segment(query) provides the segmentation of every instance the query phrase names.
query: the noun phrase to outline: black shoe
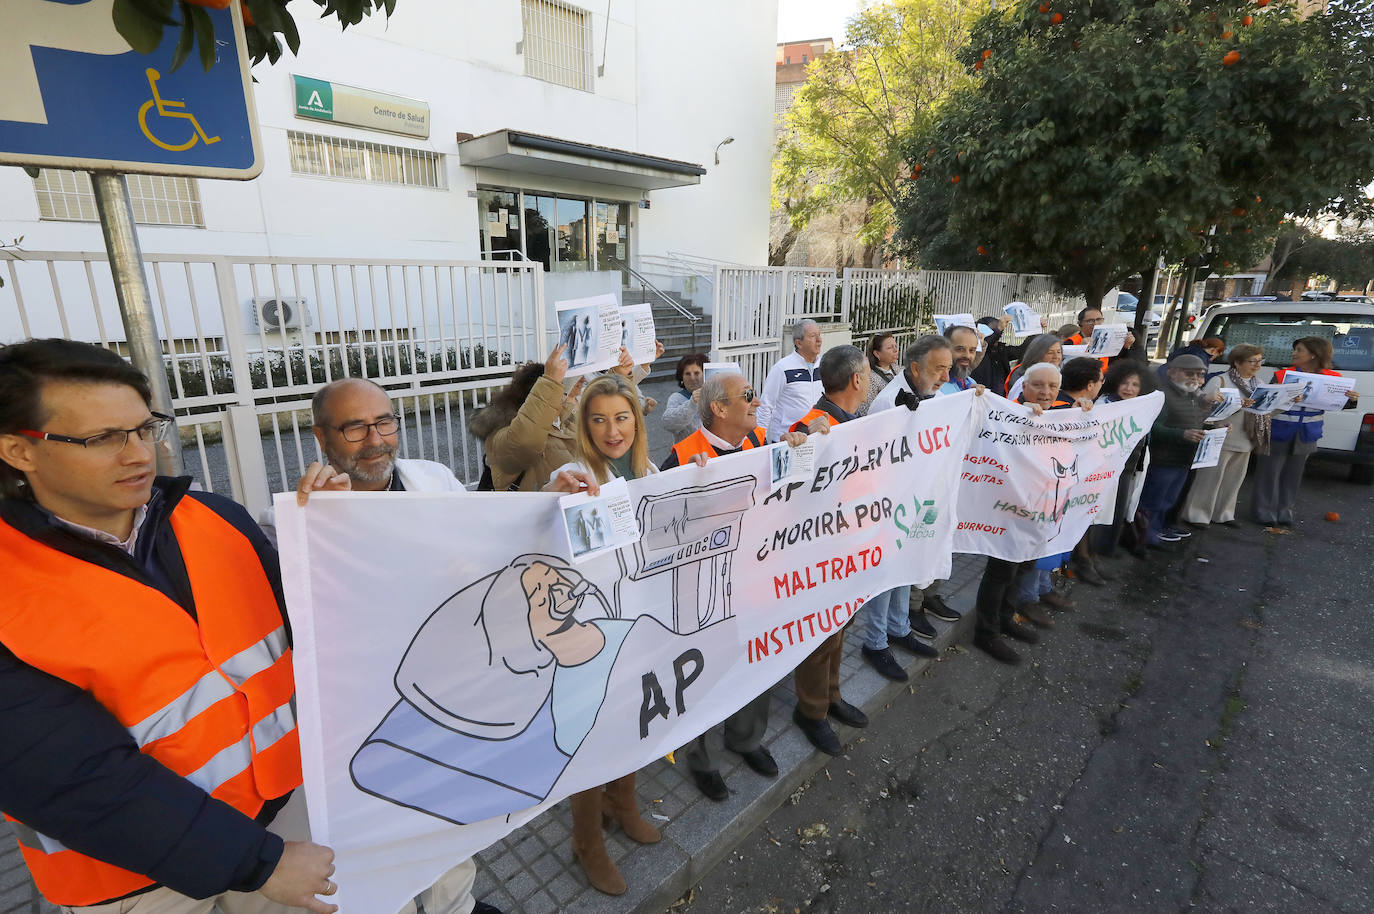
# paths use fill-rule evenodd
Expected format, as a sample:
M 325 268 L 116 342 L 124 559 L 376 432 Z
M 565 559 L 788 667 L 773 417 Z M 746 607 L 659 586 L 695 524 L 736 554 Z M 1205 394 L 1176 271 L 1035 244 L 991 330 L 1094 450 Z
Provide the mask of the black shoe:
M 948 622 L 957 622 L 962 618 L 962 614 L 948 606 L 939 594 L 926 596 L 922 607 L 926 613 L 938 619 Z
M 503 914 L 500 909 L 483 901 L 476 901 L 470 914 Z
M 828 710 L 829 716 L 848 726 L 861 729 L 867 727 L 869 723 L 869 718 L 862 710 L 841 699 L 831 703 Z
M 975 638 L 973 644 L 981 649 L 998 661 L 1009 664 L 1018 664 L 1021 660 L 1021 656 L 1000 637 L 994 636 L 986 638 Z
M 897 682 L 904 682 L 908 680 L 909 676 L 896 660 L 888 648 L 873 650 L 865 646 L 861 652 L 863 657 L 884 677 Z
M 772 778 L 777 776 L 779 770 L 776 761 L 765 747 L 760 746 L 752 750 L 736 753 L 741 756 L 749 767 L 757 773 L 765 777 Z
M 928 640 L 933 640 L 938 636 L 938 632 L 930 623 L 926 618 L 924 612 L 920 610 L 914 610 L 909 613 L 909 618 L 911 631 L 921 638 Z
M 1192 536 L 1192 531 L 1177 527 L 1170 527 L 1165 531 L 1180 539 L 1183 539 Z
M 1092 586 L 1104 586 L 1105 580 L 1091 564 L 1080 562 L 1071 562 L 1069 568 L 1075 579 L 1080 580 Z
M 703 795 L 714 801 L 721 802 L 729 798 L 729 791 L 723 779 L 718 771 L 714 770 L 704 772 L 692 770 L 691 774 L 694 782 Z
M 813 720 L 804 716 L 797 707 L 793 714 L 793 720 L 809 741 L 815 748 L 831 756 L 840 756 L 843 751 L 842 745 L 827 720 Z
M 916 637 L 913 632 L 902 636 L 888 636 L 889 645 L 899 646 L 920 657 L 935 658 L 939 656 L 939 650 Z
M 1024 643 L 1033 644 L 1039 642 L 1039 635 L 1034 628 L 1013 620 L 1002 623 L 1002 633 Z
M 1039 628 L 1048 629 L 1054 626 L 1053 620 L 1038 603 L 1028 603 L 1021 606 L 1016 612 Z

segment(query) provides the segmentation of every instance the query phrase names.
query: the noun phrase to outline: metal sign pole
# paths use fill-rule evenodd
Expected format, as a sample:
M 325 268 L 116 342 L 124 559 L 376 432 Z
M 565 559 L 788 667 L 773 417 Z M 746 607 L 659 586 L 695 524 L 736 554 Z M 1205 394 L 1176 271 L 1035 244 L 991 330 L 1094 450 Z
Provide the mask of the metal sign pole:
M 91 177 L 98 216 L 106 246 L 117 298 L 133 365 L 147 377 L 152 393 L 154 410 L 170 416 L 175 415 L 160 342 L 152 307 L 125 176 L 111 172 L 92 172 Z M 158 472 L 164 475 L 182 475 L 183 465 L 179 435 L 175 430 L 158 449 Z

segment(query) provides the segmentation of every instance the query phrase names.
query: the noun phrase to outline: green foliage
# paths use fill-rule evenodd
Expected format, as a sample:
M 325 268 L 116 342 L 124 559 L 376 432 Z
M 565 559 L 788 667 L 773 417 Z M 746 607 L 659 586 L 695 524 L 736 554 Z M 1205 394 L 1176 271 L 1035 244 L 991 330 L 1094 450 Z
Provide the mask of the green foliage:
M 1311 276 L 1326 277 L 1334 281 L 1339 289 L 1354 289 L 1363 291 L 1374 278 L 1374 232 L 1333 238 L 1327 238 L 1317 235 L 1310 236 L 1304 245 L 1290 257 L 1283 274 L 1292 277 Z
M 891 231 L 903 163 L 902 139 L 913 129 L 925 129 L 933 122 L 941 102 L 960 84 L 970 81 L 955 55 L 965 41 L 974 16 L 989 6 L 987 0 L 895 0 L 863 9 L 849 22 L 845 45 L 814 60 L 787 116 L 774 161 L 773 190 L 775 206 L 786 211 L 794 229 L 801 230 L 817 215 L 855 202 L 868 205 L 858 236 L 865 244 L 880 244 Z
M 116 28 L 135 50 L 146 54 L 154 51 L 166 40 L 176 41 L 171 69 L 175 70 L 188 59 L 193 48 L 198 48 L 199 62 L 207 72 L 216 61 L 216 42 L 233 41 L 231 36 L 215 36 L 214 23 L 204 7 L 220 5 L 213 0 L 114 0 L 112 15 Z M 240 3 L 245 15 L 245 35 L 251 60 L 255 65 L 265 59 L 275 64 L 283 52 L 282 41 L 294 55 L 299 51 L 300 37 L 294 20 L 287 8 L 288 0 L 230 0 Z M 397 0 L 311 0 L 322 10 L 321 18 L 335 17 L 345 28 L 359 23 L 376 10 L 391 16 Z
M 932 267 L 1048 272 L 1094 301 L 1126 275 L 1149 268 L 1160 255 L 1174 262 L 1201 255 L 1219 272 L 1246 266 L 1269 245 L 1284 215 L 1369 210 L 1367 192 L 1374 170 L 1374 3 L 1333 1 L 1326 13 L 1302 19 L 1290 5 L 1203 0 L 1019 0 L 981 16 L 960 56 L 973 80 L 948 100 L 937 123 L 909 131 L 905 149 L 922 174 L 904 188 L 898 204 L 898 248 Z

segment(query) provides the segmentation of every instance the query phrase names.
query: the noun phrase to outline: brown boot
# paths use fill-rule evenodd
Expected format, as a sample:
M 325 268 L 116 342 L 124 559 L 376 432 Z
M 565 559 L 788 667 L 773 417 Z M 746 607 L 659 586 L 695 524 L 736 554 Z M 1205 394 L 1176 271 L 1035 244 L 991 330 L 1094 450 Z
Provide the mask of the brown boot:
M 573 834 L 572 841 L 574 857 L 582 867 L 591 885 L 598 890 L 609 895 L 621 895 L 627 891 L 627 884 L 607 853 L 602 828 L 602 788 L 599 787 L 571 795 L 570 801 L 573 817 Z
M 626 835 L 636 842 L 643 844 L 658 843 L 661 839 L 661 833 L 642 817 L 639 811 L 635 791 L 636 774 L 632 773 L 605 785 L 604 807 L 608 817 L 619 823 Z

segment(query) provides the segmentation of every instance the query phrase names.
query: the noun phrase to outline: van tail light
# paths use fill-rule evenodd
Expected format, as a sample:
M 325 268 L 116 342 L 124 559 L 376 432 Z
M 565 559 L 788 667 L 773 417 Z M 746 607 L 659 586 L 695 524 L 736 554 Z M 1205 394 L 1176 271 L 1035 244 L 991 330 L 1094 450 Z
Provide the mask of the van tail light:
M 1374 434 L 1374 413 L 1365 413 L 1362 419 L 1361 425 L 1364 430 Z

